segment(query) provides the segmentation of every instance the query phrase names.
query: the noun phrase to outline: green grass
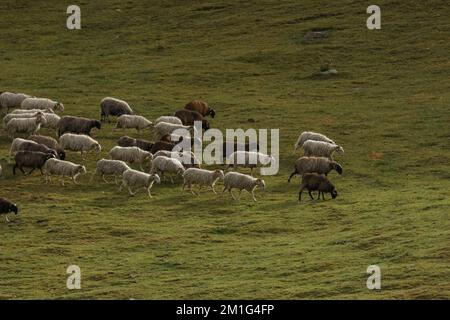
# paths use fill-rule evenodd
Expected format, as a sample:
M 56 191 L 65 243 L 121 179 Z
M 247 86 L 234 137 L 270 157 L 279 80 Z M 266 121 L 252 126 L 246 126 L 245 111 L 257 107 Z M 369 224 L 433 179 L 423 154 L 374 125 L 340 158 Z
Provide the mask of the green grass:
M 77 1 L 82 13 L 82 31 L 66 30 L 66 4 L 56 1 L 19 2 L 7 0 L 0 3 L 0 53 L 1 61 L 0 91 L 19 91 L 63 101 L 67 114 L 99 118 L 99 102 L 105 95 L 127 99 L 137 112 L 152 119 L 173 112 L 194 98 L 205 99 L 216 108 L 217 117 L 210 122 L 217 128 L 280 128 L 281 167 L 278 176 L 266 177 L 267 191 L 257 192 L 258 202 L 253 204 L 248 193 L 238 203 L 225 196 L 203 193 L 197 198 L 180 191 L 180 183 L 155 185 L 153 200 L 141 193 L 133 198 L 98 180 L 91 185 L 84 176 L 82 186 L 45 185 L 40 174 L 13 177 L 6 159 L 10 142 L 2 128 L 0 139 L 0 160 L 5 175 L 0 181 L 1 195 L 19 203 L 20 213 L 11 224 L 0 223 L 0 298 L 141 298 L 159 299 L 170 298 L 375 299 L 450 298 L 450 220 L 450 162 L 449 21 L 450 7 L 439 0 L 408 2 L 381 0 L 382 30 L 370 31 L 365 27 L 367 2 L 354 0 L 326 1 L 154 1 Z M 342 144 L 346 155 L 338 158 L 344 169 L 344 175 L 330 174 L 340 194 L 335 201 L 297 201 L 298 183 L 286 183 L 296 156 L 291 149 L 299 133 L 305 130 L 321 131 Z M 366 288 L 366 267 L 375 263 L 381 267 L 383 289 L 371 291 Z M 73 264 L 82 267 L 82 290 L 66 289 L 66 267 Z M 123 133 L 111 133 L 112 124 L 93 134 L 104 146 L 103 156 Z M 328 61 L 340 74 L 328 77 L 316 76 L 321 66 Z M 306 41 L 303 37 L 309 30 L 327 30 L 327 38 Z M 86 163 L 90 172 L 96 165 L 92 155 Z M 81 162 L 79 155 L 68 154 L 68 160 Z M 151 139 L 150 133 L 126 133 Z

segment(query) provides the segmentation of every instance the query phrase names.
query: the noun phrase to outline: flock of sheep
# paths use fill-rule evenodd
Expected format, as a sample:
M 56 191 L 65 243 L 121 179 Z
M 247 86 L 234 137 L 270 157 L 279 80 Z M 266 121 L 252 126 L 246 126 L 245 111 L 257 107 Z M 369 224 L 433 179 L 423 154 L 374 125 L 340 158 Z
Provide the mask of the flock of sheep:
M 202 125 L 201 130 L 208 130 L 210 125 L 206 117 L 214 118 L 216 113 L 206 102 L 198 100 L 191 101 L 182 109 L 175 112 L 173 116 L 162 116 L 152 122 L 142 116 L 135 114 L 127 102 L 115 98 L 107 97 L 100 101 L 100 120 L 71 116 L 60 116 L 56 114 L 65 111 L 62 103 L 45 98 L 39 98 L 20 93 L 4 92 L 0 94 L 0 106 L 5 115 L 3 119 L 8 136 L 12 139 L 9 156 L 9 163 L 14 158 L 13 175 L 18 169 L 24 174 L 29 174 L 38 168 L 48 184 L 53 177 L 60 177 L 63 186 L 65 177 L 69 177 L 76 185 L 78 176 L 88 173 L 85 166 L 65 160 L 67 151 L 80 152 L 83 160 L 88 152 L 95 152 L 99 157 L 102 150 L 101 144 L 90 136 L 92 128 L 101 129 L 103 121 L 109 121 L 111 116 L 118 118 L 114 130 L 121 129 L 152 130 L 154 141 L 123 136 L 118 139 L 117 145 L 108 152 L 109 159 L 98 159 L 95 171 L 91 173 L 91 182 L 97 174 L 108 184 L 107 176 L 113 176 L 115 184 L 120 184 L 119 191 L 126 187 L 131 196 L 143 188 L 151 198 L 152 185 L 161 183 L 167 174 L 173 184 L 174 175 L 183 177 L 182 190 L 188 189 L 194 195 L 199 194 L 193 190 L 193 186 L 208 187 L 216 194 L 215 186 L 218 181 L 223 181 L 224 187 L 222 193 L 228 191 L 234 200 L 239 199 L 232 193 L 233 188 L 239 190 L 239 197 L 243 189 L 250 192 L 255 202 L 255 189 L 265 190 L 265 180 L 231 170 L 243 167 L 253 168 L 268 165 L 275 159 L 258 151 L 258 145 L 240 144 L 233 141 L 224 141 L 222 157 L 228 161 L 225 170 L 205 170 L 193 153 L 186 151 L 173 151 L 178 142 L 185 141 L 193 145 L 203 143 L 193 136 L 197 129 L 194 125 L 194 121 L 200 121 Z M 342 174 L 342 167 L 331 158 L 334 152 L 343 154 L 343 149 L 333 141 L 322 134 L 311 132 L 303 132 L 299 137 L 294 149 L 304 148 L 304 156 L 298 159 L 289 180 L 296 174 L 302 175 L 299 197 L 300 202 L 303 189 L 307 189 L 312 199 L 311 191 L 317 191 L 324 199 L 324 193 L 330 193 L 333 199 L 337 196 L 336 189 L 326 176 L 332 169 Z M 9 221 L 6 214 L 10 212 L 18 212 L 17 205 L 0 197 L 0 214 L 5 214 L 5 220 Z M 38 134 L 41 127 L 54 130 L 58 139 Z M 175 134 L 177 129 L 185 129 L 188 134 L 182 135 Z M 248 159 L 257 159 L 256 164 Z M 23 168 L 32 169 L 26 173 Z M 133 169 L 132 164 L 140 170 Z

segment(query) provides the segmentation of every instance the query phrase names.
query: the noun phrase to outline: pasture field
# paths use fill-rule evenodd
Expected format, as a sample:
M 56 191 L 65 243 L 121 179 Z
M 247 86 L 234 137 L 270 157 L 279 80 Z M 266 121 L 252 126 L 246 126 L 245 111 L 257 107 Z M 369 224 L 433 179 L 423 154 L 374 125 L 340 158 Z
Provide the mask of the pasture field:
M 63 101 L 67 114 L 99 118 L 99 102 L 105 95 L 126 99 L 137 112 L 151 119 L 172 113 L 194 98 L 204 99 L 216 108 L 217 116 L 209 122 L 216 128 L 280 128 L 280 172 L 265 178 L 267 190 L 255 192 L 259 201 L 254 204 L 246 193 L 239 202 L 204 191 L 198 198 L 181 192 L 181 181 L 153 186 L 153 200 L 144 193 L 131 197 L 98 179 L 90 185 L 88 176 L 81 177 L 82 186 L 53 184 L 45 185 L 39 173 L 13 176 L 7 160 L 10 141 L 2 127 L 0 131 L 1 195 L 18 203 L 21 212 L 8 224 L 0 222 L 0 299 L 381 299 L 450 299 L 450 119 L 449 60 L 450 6 L 442 0 L 416 1 L 381 0 L 382 30 L 366 29 L 368 2 L 355 0 L 171 1 L 75 1 L 81 8 L 82 30 L 67 30 L 65 1 L 0 1 L 0 91 L 18 91 Z M 293 155 L 293 145 L 298 135 L 307 129 L 324 133 L 343 146 L 346 154 L 335 158 L 343 165 L 344 175 L 329 174 L 340 195 L 334 200 L 312 201 L 305 194 L 303 203 L 297 203 L 298 177 L 288 185 L 287 178 L 300 151 Z M 152 139 L 150 132 L 112 132 L 113 122 L 92 133 L 102 144 L 104 157 L 122 134 Z M 82 271 L 81 290 L 66 289 L 66 267 L 77 264 Z M 367 290 L 367 266 L 379 265 L 382 276 L 382 290 Z M 340 73 L 323 77 L 317 73 L 327 62 Z M 327 37 L 313 40 L 304 37 L 311 30 L 326 30 Z M 94 171 L 96 158 L 91 154 L 85 163 L 89 172 Z M 81 162 L 80 156 L 69 152 L 67 160 Z M 52 131 L 44 130 L 40 133 L 54 135 Z

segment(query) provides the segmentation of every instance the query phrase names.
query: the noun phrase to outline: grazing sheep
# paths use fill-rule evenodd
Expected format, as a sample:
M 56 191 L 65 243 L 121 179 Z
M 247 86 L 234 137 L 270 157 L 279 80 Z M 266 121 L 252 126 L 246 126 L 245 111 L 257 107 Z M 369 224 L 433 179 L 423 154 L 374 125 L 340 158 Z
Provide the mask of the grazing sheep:
M 5 220 L 8 224 L 10 221 L 7 216 L 8 213 L 13 212 L 17 215 L 18 213 L 18 209 L 17 205 L 2 197 L 0 197 L 0 214 L 4 214 L 5 216 Z
M 244 143 L 246 144 L 239 143 L 232 141 L 224 141 L 223 143 L 222 154 L 222 158 L 224 159 L 229 158 L 231 154 L 237 151 L 259 151 L 259 144 L 257 143 Z
M 295 163 L 294 170 L 288 180 L 289 183 L 293 176 L 297 174 L 302 175 L 306 173 L 314 173 L 323 174 L 327 175 L 331 170 L 335 170 L 340 174 L 342 174 L 342 166 L 338 163 L 327 158 L 323 157 L 302 157 L 297 159 Z
M 43 174 L 42 169 L 47 160 L 54 158 L 56 157 L 52 154 L 40 152 L 26 151 L 18 151 L 15 156 L 15 164 L 13 168 L 13 173 L 15 176 L 17 167 L 25 175 L 23 168 L 32 168 L 28 174 L 28 175 L 32 173 L 36 168 L 40 170 L 41 174 Z
M 335 142 L 324 135 L 319 133 L 306 131 L 301 133 L 296 142 L 294 146 L 294 151 L 297 149 L 302 147 L 304 143 L 308 140 L 320 141 L 327 142 L 333 144 L 335 144 Z
M 138 132 L 143 129 L 149 128 L 152 124 L 152 122 L 145 118 L 145 117 L 137 115 L 122 115 L 117 118 L 117 123 L 115 129 L 136 129 Z
M 189 126 L 184 126 L 184 125 L 168 123 L 164 122 L 160 122 L 153 127 L 153 132 L 155 140 L 156 141 L 160 141 L 163 136 L 169 135 L 173 132 L 178 129 L 183 129 L 196 132 L 196 131 L 195 127 Z
M 200 146 L 202 145 L 202 140 L 197 137 L 192 138 L 191 136 L 187 135 L 188 136 L 183 136 L 175 134 L 172 134 L 174 133 L 163 136 L 159 141 L 170 142 L 177 144 L 180 143 L 185 140 L 187 140 L 189 145 L 192 147 L 195 145 Z
M 52 129 L 56 130 L 58 127 L 59 122 L 61 118 L 57 115 L 53 113 L 45 113 L 45 115 L 46 121 L 42 124 L 42 128 Z
M 154 154 L 154 159 L 158 156 L 163 156 L 177 159 L 182 163 L 185 168 L 185 169 L 192 168 L 200 168 L 200 162 L 193 152 L 187 151 L 176 151 L 160 150 Z
M 305 156 L 326 157 L 332 160 L 332 155 L 335 151 L 340 154 L 344 154 L 344 151 L 342 147 L 338 145 L 326 142 L 320 141 L 308 140 L 303 144 L 304 154 Z
M 205 117 L 205 116 L 209 115 L 213 118 L 214 118 L 216 113 L 214 109 L 209 106 L 206 102 L 199 100 L 194 100 L 186 104 L 184 108 L 188 110 L 196 111 Z
M 210 125 L 208 121 L 205 119 L 203 117 L 199 112 L 185 109 L 181 109 L 181 110 L 176 111 L 174 115 L 178 118 L 181 119 L 183 125 L 186 125 L 193 126 L 195 121 L 201 121 L 202 123 L 202 129 L 206 131 L 210 129 Z
M 45 175 L 45 179 L 46 183 L 51 182 L 51 176 L 62 176 L 61 182 L 64 187 L 64 177 L 67 176 L 71 178 L 74 184 L 78 184 L 76 180 L 78 176 L 87 172 L 85 166 L 77 164 L 67 161 L 55 159 L 49 159 L 45 164 L 44 169 Z
M 185 171 L 184 167 L 181 162 L 177 159 L 167 157 L 163 156 L 159 156 L 153 159 L 151 168 L 150 173 L 154 174 L 155 173 L 160 173 L 162 178 L 164 175 L 164 173 L 174 173 L 175 175 L 179 175 L 181 176 L 184 172 Z M 174 182 L 172 176 L 170 176 L 170 179 L 173 184 Z
M 264 190 L 265 184 L 264 180 L 257 178 L 253 178 L 252 176 L 243 174 L 236 172 L 227 172 L 224 177 L 224 188 L 222 193 L 229 191 L 232 196 L 233 200 L 238 200 L 232 192 L 232 188 L 240 189 L 239 198 L 243 190 L 247 190 L 245 191 L 251 192 L 253 200 L 256 202 L 256 200 L 254 192 L 256 188 Z
M 94 127 L 100 130 L 101 128 L 101 122 L 95 119 L 90 119 L 82 117 L 69 116 L 65 116 L 60 119 L 58 126 L 58 136 L 60 136 L 67 132 L 79 134 L 90 135 L 90 132 Z
M 101 145 L 97 141 L 90 137 L 86 135 L 81 135 L 69 133 L 64 133 L 59 139 L 59 143 L 61 147 L 66 150 L 72 150 L 70 151 L 80 152 L 83 159 L 84 153 L 89 151 L 93 150 L 99 155 L 101 151 Z
M 158 151 L 163 150 L 172 151 L 173 149 L 176 145 L 176 143 L 161 141 L 159 141 L 154 143 L 150 151 L 153 154 L 157 153 Z
M 64 106 L 62 103 L 46 98 L 39 98 L 31 97 L 23 100 L 20 106 L 21 109 L 51 109 L 55 111 L 59 111 L 63 112 L 64 110 Z
M 14 138 L 14 135 L 17 133 L 35 134 L 46 121 L 45 115 L 37 115 L 36 117 L 30 118 L 14 118 L 9 121 L 6 125 L 6 129 L 10 138 Z
M 56 151 L 50 148 L 49 148 L 43 144 L 40 144 L 33 141 L 26 141 L 19 144 L 18 151 L 27 151 L 40 152 L 54 155 L 55 158 L 58 158 L 58 155 Z
M 48 136 L 38 135 L 32 135 L 27 138 L 30 140 L 45 145 L 50 148 L 56 151 L 60 159 L 63 160 L 65 159 L 65 152 L 64 150 L 54 138 Z
M 123 174 L 124 171 L 131 169 L 124 161 L 118 160 L 100 159 L 102 160 L 97 161 L 96 169 L 94 173 L 92 175 L 90 181 L 92 181 L 95 175 L 101 175 L 102 178 L 105 183 L 109 183 L 108 182 L 105 177 L 105 175 L 113 175 L 115 179 L 116 185 L 117 183 L 117 178 L 121 178 Z
M 304 189 L 307 189 L 311 199 L 314 199 L 310 191 L 319 191 L 318 198 L 318 201 L 320 198 L 321 193 L 323 199 L 325 201 L 324 192 L 330 193 L 333 199 L 337 197 L 337 192 L 334 186 L 328 179 L 325 175 L 314 173 L 305 173 L 302 177 L 302 181 L 300 186 L 299 195 L 299 203 L 301 200 L 301 195 Z
M 2 92 L 0 95 L 0 105 L 1 109 L 6 109 L 7 114 L 10 108 L 17 108 L 21 106 L 22 101 L 26 99 L 26 98 L 30 98 L 31 96 L 22 93 Z
M 9 155 L 8 163 L 12 162 L 11 161 L 11 160 L 19 150 L 21 144 L 27 142 L 35 142 L 33 141 L 29 140 L 20 138 L 14 138 L 11 144 Z M 37 142 L 34 143 L 38 144 L 37 143 Z
M 171 123 L 176 124 L 183 124 L 181 120 L 178 117 L 174 116 L 161 116 L 155 120 L 154 123 L 155 125 L 161 122 Z
M 122 183 L 119 189 L 120 192 L 123 187 L 127 187 L 129 191 L 130 195 L 134 196 L 139 189 L 143 188 L 147 189 L 148 194 L 150 198 L 152 198 L 151 189 L 155 181 L 158 185 L 160 182 L 160 177 L 156 174 L 149 174 L 135 170 L 130 169 L 123 172 Z M 131 187 L 137 187 L 135 192 L 132 191 Z
M 191 193 L 195 195 L 195 193 L 192 189 L 192 185 L 199 185 L 200 187 L 205 186 L 210 186 L 215 194 L 217 194 L 214 188 L 214 186 L 219 179 L 224 180 L 224 174 L 222 170 L 215 170 L 213 171 L 195 168 L 189 168 L 183 173 L 183 177 L 184 181 L 183 183 L 182 190 L 184 191 L 185 187 L 188 186 Z
M 55 113 L 52 108 L 48 108 L 44 109 L 16 109 L 11 112 L 11 114 L 16 114 L 31 113 L 42 112 L 46 114 L 50 113 L 54 114 Z
M 153 146 L 153 142 L 148 141 L 143 139 L 135 139 L 128 136 L 123 136 L 118 139 L 117 144 L 122 147 L 130 147 L 135 146 L 145 151 L 151 151 L 151 150 Z
M 152 153 L 143 150 L 137 147 L 126 147 L 114 146 L 109 152 L 109 156 L 114 160 L 121 160 L 127 162 L 131 164 L 133 163 L 137 163 L 140 165 L 140 169 L 143 170 L 143 164 L 146 162 L 150 163 L 152 161 L 153 157 Z
M 111 116 L 120 116 L 125 114 L 129 115 L 133 114 L 133 110 L 131 108 L 128 103 L 122 100 L 110 97 L 106 97 L 101 100 L 100 104 L 101 112 L 101 121 L 103 121 L 110 118 L 108 117 Z
M 237 151 L 232 153 L 228 159 L 227 164 L 228 162 L 227 170 L 231 168 L 235 169 L 238 167 L 250 167 L 252 175 L 253 168 L 270 165 L 271 161 L 275 161 L 274 157 L 259 152 L 251 151 Z
M 39 112 L 29 113 L 24 113 L 16 114 L 12 113 L 6 114 L 3 118 L 3 123 L 6 125 L 11 119 L 16 118 L 34 118 L 38 116 L 44 116 L 44 113 L 41 111 L 37 111 Z

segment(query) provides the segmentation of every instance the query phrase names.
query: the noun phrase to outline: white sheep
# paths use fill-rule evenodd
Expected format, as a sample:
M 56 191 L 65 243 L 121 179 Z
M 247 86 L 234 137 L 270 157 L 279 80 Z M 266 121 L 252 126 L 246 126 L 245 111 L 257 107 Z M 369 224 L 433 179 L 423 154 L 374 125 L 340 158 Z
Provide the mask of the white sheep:
M 129 115 L 125 114 L 120 116 L 117 119 L 117 123 L 115 129 L 130 129 L 134 128 L 135 129 L 139 132 L 141 129 L 145 129 L 150 127 L 153 123 L 144 117 L 137 115 Z
M 18 114 L 29 113 L 44 112 L 45 114 L 50 113 L 55 113 L 52 108 L 47 108 L 45 109 L 16 109 L 11 112 L 11 114 Z
M 194 185 L 199 185 L 200 187 L 207 186 L 211 187 L 213 192 L 217 194 L 214 188 L 215 184 L 219 179 L 224 180 L 224 174 L 222 170 L 208 170 L 196 168 L 189 168 L 182 175 L 184 180 L 182 188 L 183 192 L 187 185 L 192 194 L 196 194 L 191 187 Z
M 102 178 L 104 182 L 108 183 L 108 182 L 105 177 L 105 175 L 113 175 L 115 179 L 115 180 L 116 185 L 118 181 L 117 179 L 122 177 L 124 171 L 131 169 L 124 161 L 118 160 L 100 159 L 102 160 L 97 161 L 96 169 L 94 173 L 92 173 L 90 181 L 91 183 L 95 175 L 101 175 Z
M 155 140 L 156 141 L 160 141 L 163 136 L 169 135 L 178 129 L 184 129 L 190 131 L 196 132 L 196 131 L 195 127 L 191 126 L 185 126 L 181 124 L 176 124 L 164 122 L 161 122 L 153 126 L 153 133 Z
M 160 173 L 162 178 L 163 176 L 164 178 L 164 173 L 172 173 L 178 175 L 182 175 L 185 171 L 184 167 L 181 162 L 177 159 L 162 156 L 158 156 L 153 159 L 151 168 L 150 173 Z M 170 179 L 173 184 L 173 179 L 170 175 Z
M 30 98 L 31 96 L 21 93 L 4 92 L 0 94 L 0 105 L 1 109 L 5 108 L 6 109 L 6 113 L 8 112 L 9 108 L 20 107 L 22 101 L 26 99 L 26 98 Z
M 344 151 L 342 147 L 338 145 L 325 142 L 321 141 L 307 140 L 307 141 L 303 143 L 304 154 L 305 156 L 326 157 L 332 160 L 333 160 L 332 155 L 335 151 L 340 154 L 344 154 Z
M 307 131 L 301 133 L 296 142 L 294 146 L 294 151 L 303 146 L 304 142 L 308 140 L 320 141 L 327 142 L 333 144 L 335 144 L 335 142 L 326 136 L 320 133 L 319 133 Z
M 245 191 L 251 192 L 253 200 L 256 202 L 256 200 L 254 192 L 257 187 L 262 190 L 264 190 L 265 186 L 264 180 L 257 178 L 253 178 L 252 176 L 243 174 L 236 172 L 228 172 L 224 177 L 224 186 L 223 193 L 228 190 L 232 196 L 234 200 L 238 200 L 232 192 L 232 189 L 240 189 L 239 198 L 243 190 L 247 190 Z
M 163 156 L 171 158 L 174 158 L 178 160 L 182 163 L 185 168 L 197 167 L 200 168 L 200 162 L 193 152 L 189 151 L 178 151 L 160 150 L 154 154 L 154 159 L 158 156 Z
M 43 168 L 46 183 L 51 182 L 51 176 L 62 176 L 61 182 L 64 187 L 64 177 L 70 177 L 74 183 L 74 184 L 78 184 L 77 179 L 78 176 L 87 172 L 85 166 L 73 163 L 68 161 L 60 160 L 52 158 L 46 161 Z
M 228 167 L 227 165 L 227 170 L 231 168 L 235 169 L 238 167 L 249 167 L 251 170 L 251 176 L 252 174 L 253 168 L 265 166 L 269 166 L 271 162 L 275 161 L 274 157 L 260 152 L 252 151 L 235 151 L 228 157 L 227 161 Z
M 58 124 L 61 118 L 61 117 L 53 113 L 45 113 L 46 122 L 42 125 L 43 128 L 54 129 L 56 130 L 58 128 Z
M 63 112 L 64 111 L 64 107 L 62 103 L 46 98 L 36 98 L 32 97 L 34 98 L 27 98 L 23 100 L 20 107 L 23 109 L 45 109 L 49 108 L 55 111 L 59 111 Z
M 152 198 L 151 189 L 155 181 L 158 185 L 160 182 L 160 177 L 156 174 L 149 174 L 135 170 L 130 169 L 123 172 L 122 179 L 122 183 L 120 186 L 119 191 L 121 191 L 123 187 L 127 187 L 131 196 L 135 195 L 139 189 L 143 188 L 147 189 L 148 194 L 150 198 Z M 137 188 L 133 193 L 132 188 L 133 187 Z
M 160 116 L 160 117 L 156 119 L 154 123 L 155 125 L 161 122 L 164 122 L 169 123 L 182 125 L 182 121 L 178 117 L 172 116 Z
M 11 119 L 16 118 L 32 118 L 36 117 L 40 115 L 44 115 L 45 114 L 41 111 L 37 111 L 39 112 L 27 113 L 21 113 L 17 114 L 13 113 L 6 114 L 3 118 L 3 123 L 6 125 Z
M 93 150 L 99 155 L 101 151 L 101 145 L 97 141 L 90 137 L 86 135 L 78 134 L 64 133 L 59 139 L 59 143 L 61 147 L 66 150 L 72 150 L 70 151 L 80 152 L 83 159 L 84 153 L 89 151 Z
M 153 159 L 153 155 L 149 152 L 143 150 L 138 147 L 126 147 L 114 146 L 109 152 L 109 156 L 114 160 L 121 160 L 127 162 L 131 164 L 133 163 L 137 163 L 140 165 L 140 169 L 143 170 L 143 164 L 146 162 L 150 163 Z
M 46 121 L 45 115 L 39 114 L 35 117 L 31 118 L 14 118 L 8 121 L 6 125 L 6 129 L 9 137 L 14 138 L 15 133 L 25 133 L 29 135 L 35 134 Z
M 8 164 L 9 162 L 10 164 L 11 160 L 19 150 L 21 144 L 25 142 L 28 142 L 38 144 L 34 141 L 20 138 L 16 138 L 12 141 L 9 154 Z

